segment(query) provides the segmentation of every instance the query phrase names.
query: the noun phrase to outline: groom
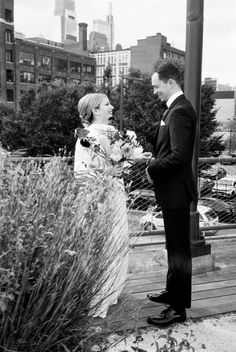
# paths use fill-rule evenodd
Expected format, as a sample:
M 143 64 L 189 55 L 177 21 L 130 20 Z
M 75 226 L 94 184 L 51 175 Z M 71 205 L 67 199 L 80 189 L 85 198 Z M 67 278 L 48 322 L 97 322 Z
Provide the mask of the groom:
M 171 61 L 166 61 L 160 65 L 152 76 L 152 84 L 154 92 L 161 100 L 166 102 L 167 109 L 157 129 L 153 144 L 155 158 L 146 169 L 148 181 L 154 185 L 157 203 L 162 207 L 165 230 L 167 255 L 168 261 L 168 269 L 166 281 L 166 290 L 159 294 L 148 295 L 150 301 L 165 304 L 169 307 L 161 312 L 159 316 L 149 317 L 147 322 L 160 327 L 165 326 L 175 322 L 181 322 L 186 320 L 186 308 L 190 308 L 191 304 L 191 280 L 192 268 L 190 244 L 190 205 L 191 201 L 197 202 L 197 191 L 195 185 L 191 166 L 195 136 L 196 126 L 196 115 L 191 104 L 185 97 L 180 87 L 181 75 L 179 69 Z

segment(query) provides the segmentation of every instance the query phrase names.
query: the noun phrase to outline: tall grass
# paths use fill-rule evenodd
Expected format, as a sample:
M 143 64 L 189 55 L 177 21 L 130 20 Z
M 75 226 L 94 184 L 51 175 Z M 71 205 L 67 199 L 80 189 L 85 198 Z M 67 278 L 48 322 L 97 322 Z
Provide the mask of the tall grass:
M 112 260 L 123 253 L 122 243 L 114 247 L 111 242 L 110 233 L 114 220 L 114 182 L 110 177 L 95 175 L 79 181 L 74 178 L 72 173 L 62 158 L 54 158 L 42 168 L 33 163 L 28 169 L 21 164 L 6 164 L 2 158 L 0 162 L 0 351 L 36 352 L 57 351 L 65 351 L 66 346 L 73 347 L 77 351 L 85 351 L 89 328 L 93 321 L 92 315 L 99 308 L 100 302 L 93 305 L 94 298 L 100 290 L 106 279 L 106 272 Z

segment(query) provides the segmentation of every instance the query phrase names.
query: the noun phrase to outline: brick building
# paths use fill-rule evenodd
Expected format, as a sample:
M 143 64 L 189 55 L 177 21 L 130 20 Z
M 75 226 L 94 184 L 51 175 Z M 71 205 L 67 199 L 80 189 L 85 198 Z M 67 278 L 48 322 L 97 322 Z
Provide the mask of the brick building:
M 179 60 L 184 63 L 185 52 L 176 48 L 172 47 L 167 41 L 167 37 L 158 32 L 155 36 L 149 36 L 145 39 L 139 39 L 136 46 L 130 46 L 131 56 L 131 67 L 137 68 L 143 72 L 148 73 L 153 73 L 153 67 L 154 63 L 161 59 L 171 57 Z
M 108 64 L 112 67 L 112 85 L 114 86 L 118 84 L 122 74 L 127 74 L 130 67 L 137 68 L 143 72 L 151 74 L 153 71 L 153 66 L 158 60 L 170 57 L 175 58 L 184 63 L 185 52 L 173 47 L 167 42 L 167 38 L 159 33 L 154 36 L 150 36 L 145 39 L 138 40 L 137 45 L 123 50 L 118 44 L 116 50 L 95 52 L 91 54 L 96 60 L 97 66 L 97 70 L 96 74 L 97 78 L 96 82 L 98 86 L 102 84 L 103 80 L 104 71 Z
M 81 81 L 90 80 L 95 81 L 96 77 L 96 62 L 94 58 L 90 57 L 87 48 L 87 32 L 86 27 L 83 23 L 79 25 L 79 31 L 81 31 L 80 40 L 85 39 L 85 44 L 78 42 L 72 46 L 51 41 L 41 38 L 31 38 L 25 39 L 23 35 L 14 34 L 14 0 L 0 0 L 0 102 L 6 103 L 11 106 L 17 108 L 17 104 L 21 93 L 30 88 L 36 89 L 40 82 L 44 81 L 48 81 L 62 80 L 66 82 L 73 80 Z

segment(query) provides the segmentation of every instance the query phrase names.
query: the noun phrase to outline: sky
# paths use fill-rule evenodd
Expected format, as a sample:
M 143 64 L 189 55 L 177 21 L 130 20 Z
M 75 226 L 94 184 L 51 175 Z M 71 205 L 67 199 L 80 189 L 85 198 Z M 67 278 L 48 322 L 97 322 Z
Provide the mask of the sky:
M 114 18 L 115 28 L 115 46 L 118 42 L 123 48 L 127 48 L 133 45 L 137 45 L 137 40 L 160 33 L 168 38 L 167 40 L 172 46 L 185 51 L 186 26 L 186 14 L 187 0 L 112 0 L 112 13 Z M 202 80 L 206 77 L 217 78 L 219 83 L 236 86 L 236 0 L 204 0 L 203 50 L 202 65 Z M 27 37 L 38 36 L 42 36 L 48 39 L 52 39 L 52 32 L 53 13 L 55 0 L 14 0 L 15 30 L 24 33 Z M 84 22 L 88 24 L 88 35 L 93 29 L 92 24 L 94 19 L 100 19 L 105 20 L 109 10 L 109 0 L 75 0 L 77 13 L 77 18 L 78 22 Z

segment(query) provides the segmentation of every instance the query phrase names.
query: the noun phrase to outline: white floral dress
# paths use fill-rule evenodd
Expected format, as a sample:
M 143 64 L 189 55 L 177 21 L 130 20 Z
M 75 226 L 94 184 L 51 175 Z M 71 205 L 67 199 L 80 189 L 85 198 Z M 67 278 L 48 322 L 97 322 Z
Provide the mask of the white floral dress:
M 114 249 L 119 248 L 121 249 L 119 256 L 114 256 L 114 260 L 110 263 L 109 270 L 107 270 L 105 279 L 102 287 L 95 297 L 92 303 L 92 306 L 98 306 L 98 309 L 94 310 L 92 315 L 98 317 L 104 318 L 106 316 L 109 306 L 117 303 L 117 300 L 123 290 L 127 275 L 128 269 L 128 250 L 129 246 L 128 225 L 126 205 L 126 198 L 123 181 L 122 179 L 114 178 L 114 185 L 112 199 L 113 199 L 112 204 L 114 215 L 113 227 L 110 234 L 111 240 L 108 242 L 113 245 Z M 83 147 L 78 138 L 76 145 L 74 163 L 74 171 L 75 177 L 79 177 L 82 173 L 84 175 L 92 169 L 104 169 L 108 162 L 89 148 Z M 109 140 L 109 135 L 115 134 L 116 130 L 113 126 L 98 124 L 92 124 L 87 128 L 89 131 L 89 137 L 96 137 L 99 141 L 99 137 L 105 135 Z

